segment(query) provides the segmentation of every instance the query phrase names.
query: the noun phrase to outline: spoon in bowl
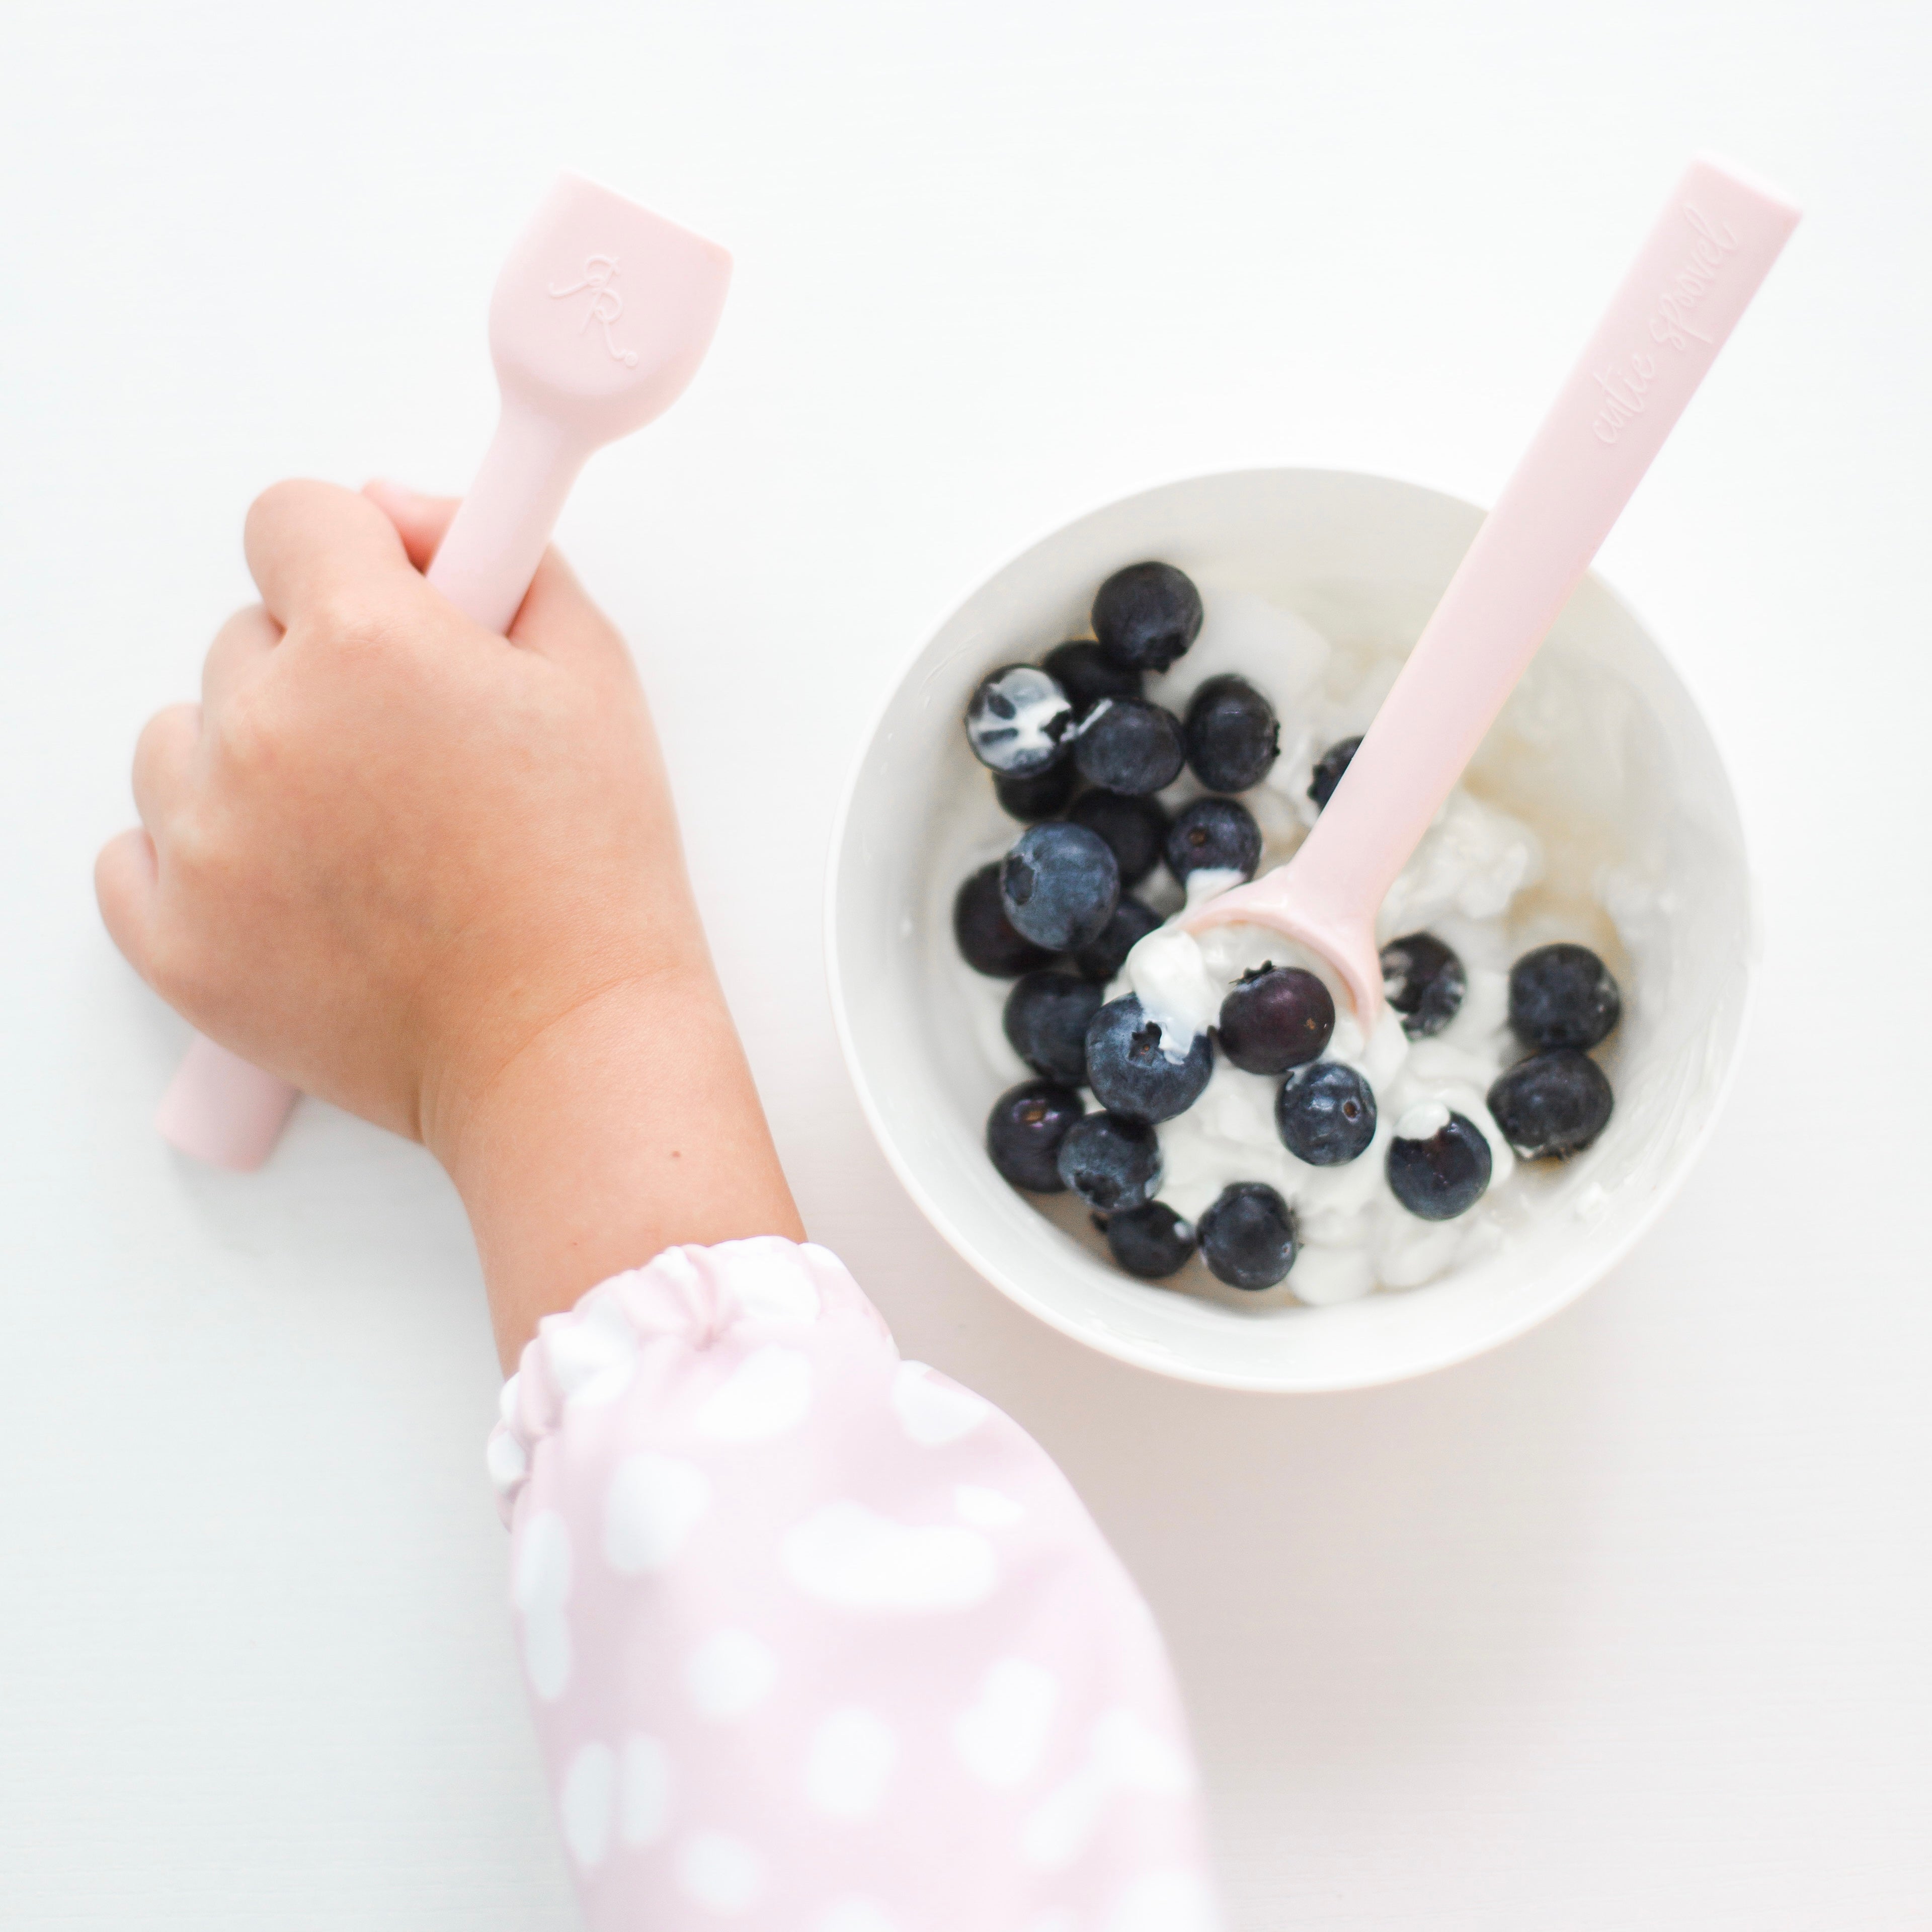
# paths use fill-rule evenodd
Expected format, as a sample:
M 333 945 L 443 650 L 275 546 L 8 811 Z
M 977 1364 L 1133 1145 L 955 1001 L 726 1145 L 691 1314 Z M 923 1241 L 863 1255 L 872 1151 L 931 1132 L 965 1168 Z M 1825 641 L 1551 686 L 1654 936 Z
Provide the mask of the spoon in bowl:
M 1258 879 L 1204 901 L 1179 922 L 1190 934 L 1234 922 L 1272 928 L 1332 967 L 1344 985 L 1365 1039 L 1374 1034 L 1386 1006 L 1375 924 L 1382 904 L 1800 218 L 1800 210 L 1729 164 L 1700 156 L 1684 173 L 1538 434 L 1486 518 L 1310 835 L 1289 860 Z

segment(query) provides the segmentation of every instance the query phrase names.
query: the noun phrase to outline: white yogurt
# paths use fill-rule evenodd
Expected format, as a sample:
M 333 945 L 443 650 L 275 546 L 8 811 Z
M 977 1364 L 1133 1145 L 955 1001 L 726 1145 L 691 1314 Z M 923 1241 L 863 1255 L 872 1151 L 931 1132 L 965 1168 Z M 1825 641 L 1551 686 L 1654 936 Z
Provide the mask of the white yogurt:
M 1269 963 L 1315 970 L 1334 994 L 1338 1020 L 1324 1057 L 1359 1069 L 1376 1091 L 1376 1138 L 1358 1160 L 1337 1167 L 1315 1168 L 1288 1152 L 1274 1125 L 1281 1077 L 1246 1074 L 1221 1057 L 1196 1105 L 1157 1128 L 1164 1169 L 1156 1198 L 1193 1222 L 1234 1182 L 1264 1181 L 1288 1201 L 1297 1220 L 1300 1250 L 1277 1297 L 1321 1306 L 1423 1285 L 1492 1247 L 1504 1235 L 1508 1191 L 1518 1163 L 1485 1105 L 1490 1085 L 1522 1052 L 1507 1025 L 1507 974 L 1516 956 L 1557 933 L 1513 915 L 1545 871 L 1541 842 L 1522 820 L 1459 786 L 1389 892 L 1377 924 L 1378 942 L 1430 931 L 1463 962 L 1468 991 L 1454 1019 L 1434 1037 L 1410 1041 L 1392 1010 L 1365 1040 L 1334 971 L 1273 931 L 1242 925 L 1216 927 L 1196 938 L 1180 929 L 1179 915 L 1238 881 L 1234 873 L 1195 874 L 1184 906 L 1163 874 L 1136 889 L 1170 918 L 1136 946 L 1107 998 L 1135 994 L 1161 1029 L 1162 1049 L 1177 1060 L 1218 1017 L 1222 998 L 1245 972 Z M 1318 814 L 1306 794 L 1314 765 L 1330 744 L 1366 730 L 1398 666 L 1386 655 L 1352 662 L 1300 618 L 1244 593 L 1225 592 L 1208 598 L 1209 621 L 1196 647 L 1149 688 L 1149 696 L 1180 713 L 1192 688 L 1210 675 L 1235 670 L 1268 694 L 1282 719 L 1283 752 L 1264 783 L 1241 798 L 1263 830 L 1263 871 L 1292 856 Z M 1468 1213 L 1446 1222 L 1423 1221 L 1397 1202 L 1385 1177 L 1390 1141 L 1435 1133 L 1453 1111 L 1466 1116 L 1489 1142 L 1493 1165 L 1489 1190 Z M 976 976 L 962 965 L 982 1038 L 1006 1068 L 1017 1064 L 998 1030 L 1007 985 Z M 1171 810 L 1200 793 L 1190 776 L 1162 795 Z
M 1324 1306 L 1385 1288 L 1419 1286 L 1496 1240 L 1492 1199 L 1514 1173 L 1516 1159 L 1486 1108 L 1487 1088 L 1517 1053 L 1505 1020 L 1510 944 L 1499 914 L 1483 920 L 1439 920 L 1431 928 L 1462 958 L 1469 984 L 1462 1005 L 1446 1028 L 1432 1038 L 1411 1042 L 1391 1010 L 1365 1040 L 1336 977 L 1324 964 L 1270 930 L 1244 925 L 1214 928 L 1196 940 L 1171 922 L 1141 943 L 1108 997 L 1154 991 L 1165 1050 L 1184 1054 L 1196 1033 L 1218 1016 L 1221 1000 L 1244 972 L 1270 963 L 1316 970 L 1336 999 L 1337 1023 L 1324 1056 L 1361 1070 L 1377 1096 L 1377 1130 L 1370 1146 L 1354 1161 L 1335 1167 L 1313 1167 L 1288 1151 L 1275 1127 L 1274 1104 L 1282 1078 L 1246 1072 L 1220 1058 L 1206 1090 L 1191 1108 L 1157 1127 L 1164 1169 L 1156 1198 L 1195 1222 L 1231 1183 L 1259 1180 L 1276 1189 L 1296 1213 L 1300 1250 L 1286 1286 L 1302 1301 Z M 1394 1137 L 1428 1138 L 1454 1111 L 1472 1120 L 1490 1144 L 1493 1163 L 1490 1191 L 1473 1210 L 1450 1222 L 1426 1222 L 1400 1205 L 1385 1178 L 1389 1144 Z

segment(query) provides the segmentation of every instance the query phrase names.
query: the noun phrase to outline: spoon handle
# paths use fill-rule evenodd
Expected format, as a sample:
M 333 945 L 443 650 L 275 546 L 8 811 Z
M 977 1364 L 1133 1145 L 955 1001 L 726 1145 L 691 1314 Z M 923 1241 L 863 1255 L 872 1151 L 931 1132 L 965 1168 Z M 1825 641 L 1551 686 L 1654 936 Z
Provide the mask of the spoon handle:
M 1800 218 L 1798 208 L 1727 164 L 1700 156 L 1689 166 L 1532 442 L 1488 515 L 1310 836 L 1291 862 L 1296 902 L 1330 924 L 1371 932 L 1377 911 Z

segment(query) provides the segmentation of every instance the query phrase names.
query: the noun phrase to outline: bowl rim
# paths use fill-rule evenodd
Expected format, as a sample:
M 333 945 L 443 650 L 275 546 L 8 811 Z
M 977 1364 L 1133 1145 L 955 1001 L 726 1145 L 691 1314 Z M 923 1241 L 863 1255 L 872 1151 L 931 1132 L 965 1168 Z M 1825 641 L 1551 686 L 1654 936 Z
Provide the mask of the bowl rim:
M 901 658 L 872 707 L 838 800 L 827 853 L 822 916 L 826 986 L 842 1058 L 873 1137 L 892 1172 L 930 1226 L 974 1274 L 1048 1328 L 1114 1360 L 1172 1381 L 1242 1393 L 1304 1396 L 1394 1386 L 1460 1365 L 1510 1343 L 1573 1305 L 1619 1265 L 1672 1204 L 1702 1157 L 1730 1100 L 1756 1006 L 1761 978 L 1762 904 L 1741 812 L 1738 814 L 1742 889 L 1750 942 L 1742 964 L 1741 988 L 1730 1046 L 1704 1118 L 1670 1173 L 1655 1187 L 1623 1235 L 1588 1269 L 1578 1271 L 1559 1294 L 1430 1359 L 1380 1372 L 1300 1382 L 1199 1367 L 1066 1315 L 1022 1281 L 987 1260 L 935 1200 L 895 1142 L 866 1070 L 849 1018 L 838 945 L 838 907 L 849 822 L 874 742 L 911 670 L 962 609 L 996 578 L 1070 529 L 1107 512 L 1192 484 L 1289 475 L 1305 479 L 1397 485 L 1486 517 L 1486 509 L 1449 491 L 1377 472 L 1297 465 L 1258 465 L 1176 476 L 1092 506 L 1014 551 L 976 580 Z M 1653 627 L 1592 567 L 1586 574 L 1676 672 Z M 1714 730 L 1712 746 L 1728 788 L 1730 777 Z M 1708 732 L 1702 706 L 1687 684 L 1684 692 Z

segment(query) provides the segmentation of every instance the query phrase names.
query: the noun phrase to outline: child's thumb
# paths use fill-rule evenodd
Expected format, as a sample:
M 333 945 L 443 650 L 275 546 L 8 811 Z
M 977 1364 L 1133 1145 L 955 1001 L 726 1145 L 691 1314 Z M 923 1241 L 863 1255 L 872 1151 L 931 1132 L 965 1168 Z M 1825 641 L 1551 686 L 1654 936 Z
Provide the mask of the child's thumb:
M 378 478 L 365 484 L 362 493 L 384 512 L 397 529 L 412 565 L 419 572 L 426 571 L 458 507 L 459 499 L 428 496 L 393 481 Z

